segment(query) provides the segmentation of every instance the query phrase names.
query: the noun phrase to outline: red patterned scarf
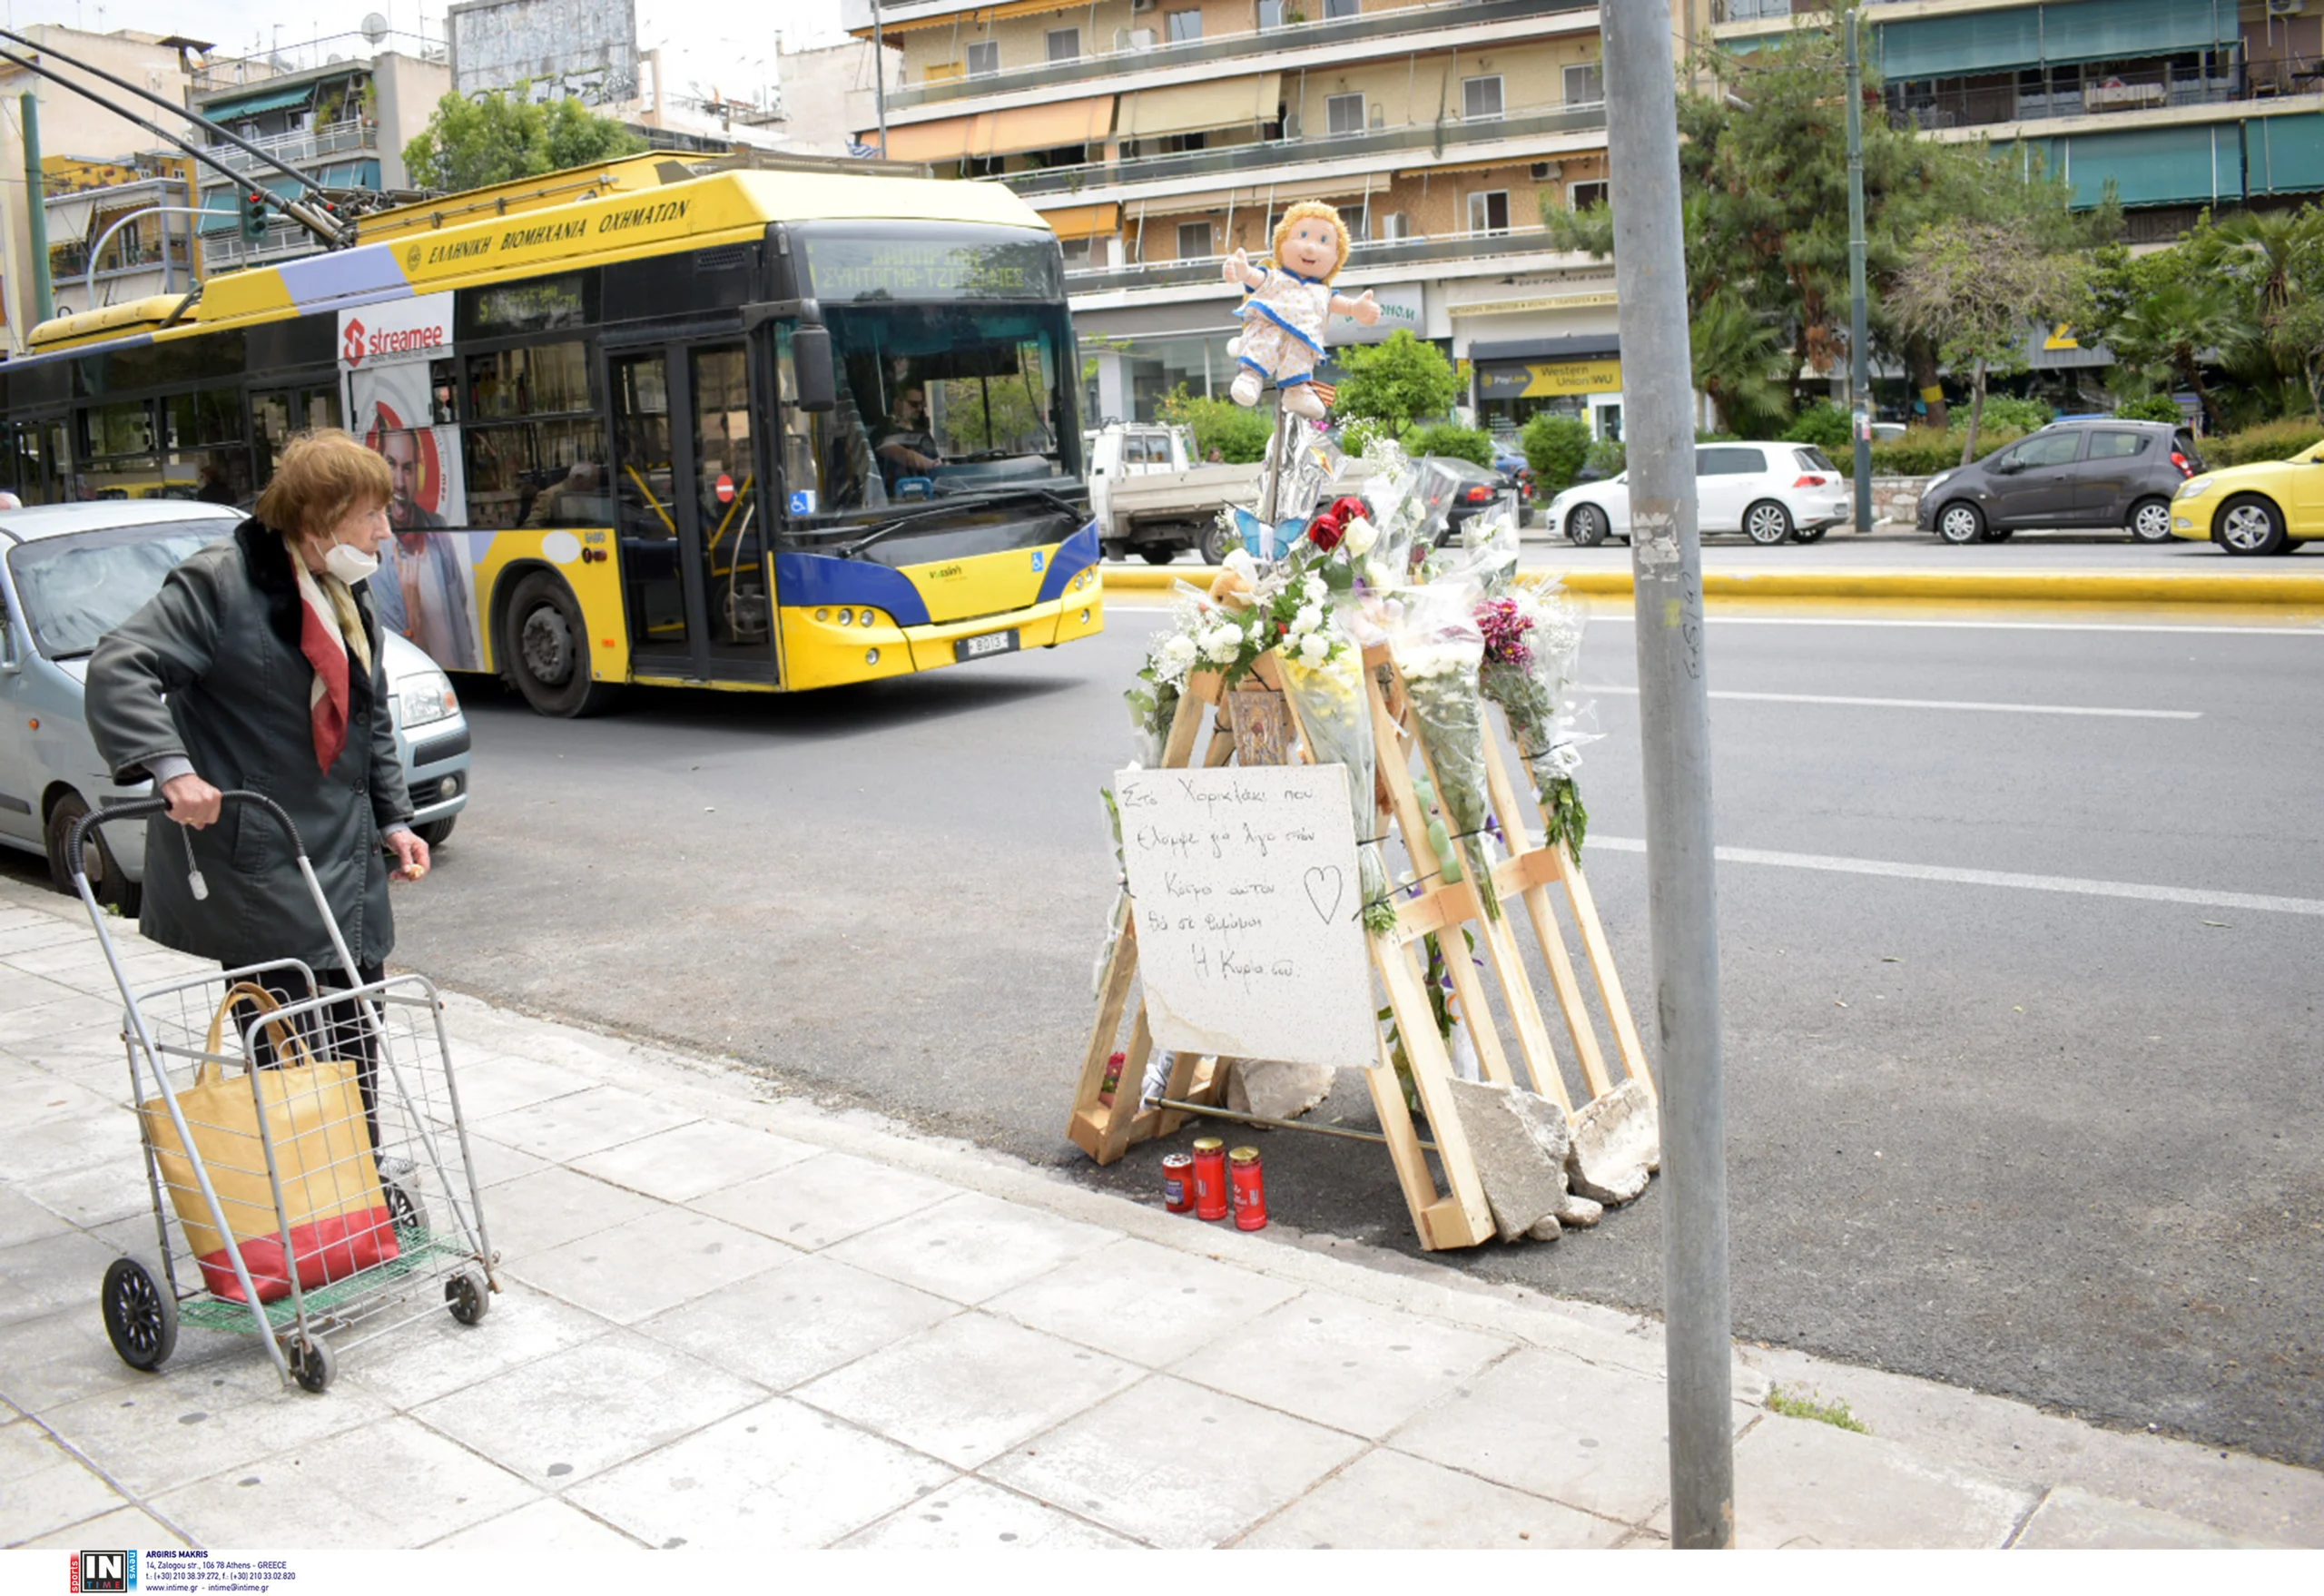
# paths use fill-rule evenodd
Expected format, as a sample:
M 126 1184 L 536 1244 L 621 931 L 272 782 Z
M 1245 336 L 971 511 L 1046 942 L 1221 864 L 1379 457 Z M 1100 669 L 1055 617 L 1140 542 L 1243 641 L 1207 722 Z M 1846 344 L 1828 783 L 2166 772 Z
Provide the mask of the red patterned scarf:
M 311 574 L 297 544 L 285 537 L 301 604 L 300 650 L 314 669 L 310 695 L 310 714 L 319 769 L 328 773 L 346 745 L 349 724 L 350 651 L 368 675 L 370 668 L 370 651 L 350 589 L 335 576 Z

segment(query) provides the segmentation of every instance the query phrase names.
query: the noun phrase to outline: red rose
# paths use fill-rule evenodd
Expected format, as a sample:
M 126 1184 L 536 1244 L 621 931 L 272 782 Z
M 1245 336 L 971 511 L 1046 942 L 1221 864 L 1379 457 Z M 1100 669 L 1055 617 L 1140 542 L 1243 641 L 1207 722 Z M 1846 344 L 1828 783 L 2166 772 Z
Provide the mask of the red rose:
M 1338 518 L 1343 525 L 1356 518 L 1368 518 L 1368 506 L 1362 498 L 1353 496 L 1343 496 L 1331 505 L 1327 513 Z
M 1321 550 L 1327 554 L 1336 548 L 1345 536 L 1342 521 L 1335 514 L 1326 512 L 1313 518 L 1305 537 Z

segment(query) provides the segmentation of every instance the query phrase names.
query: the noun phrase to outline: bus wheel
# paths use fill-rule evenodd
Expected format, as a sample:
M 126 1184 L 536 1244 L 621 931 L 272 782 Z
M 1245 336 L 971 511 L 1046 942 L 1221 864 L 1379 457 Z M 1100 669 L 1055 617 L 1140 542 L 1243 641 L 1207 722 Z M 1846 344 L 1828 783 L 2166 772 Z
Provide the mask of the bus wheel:
M 519 580 L 506 614 L 503 653 L 515 685 L 534 710 L 546 715 L 570 718 L 597 714 L 611 703 L 613 685 L 593 680 L 588 658 L 586 627 L 577 605 L 563 579 L 547 571 L 534 571 Z

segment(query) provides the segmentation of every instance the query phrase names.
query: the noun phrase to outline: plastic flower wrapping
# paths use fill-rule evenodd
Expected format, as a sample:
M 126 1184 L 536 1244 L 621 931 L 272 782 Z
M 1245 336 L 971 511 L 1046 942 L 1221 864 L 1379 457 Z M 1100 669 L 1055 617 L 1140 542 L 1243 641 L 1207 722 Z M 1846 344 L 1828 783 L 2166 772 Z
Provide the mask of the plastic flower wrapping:
M 1479 681 L 1485 640 L 1474 616 L 1476 590 L 1464 585 L 1437 584 L 1407 592 L 1405 616 L 1388 639 L 1391 655 L 1403 681 L 1416 728 L 1437 774 L 1439 797 L 1459 851 L 1477 875 L 1478 895 L 1489 918 L 1499 921 L 1502 911 L 1490 875 L 1492 859 L 1486 834 L 1489 814 L 1484 763 L 1485 724 Z M 1461 860 L 1449 854 L 1440 862 L 1447 882 L 1460 880 Z
M 1367 931 L 1380 935 L 1394 929 L 1396 915 L 1378 835 L 1380 820 L 1375 796 L 1375 749 L 1359 655 L 1344 647 L 1315 665 L 1286 654 L 1279 663 L 1285 688 L 1297 713 L 1314 757 L 1320 763 L 1344 765 L 1356 838 L 1363 919 Z
M 1580 731 L 1571 693 L 1585 618 L 1583 607 L 1565 595 L 1517 588 L 1480 603 L 1474 615 L 1485 645 L 1479 683 L 1484 695 L 1503 708 L 1545 814 L 1549 845 L 1566 843 L 1578 852 L 1585 837 L 1588 817 L 1574 780 L 1581 744 L 1590 739 Z

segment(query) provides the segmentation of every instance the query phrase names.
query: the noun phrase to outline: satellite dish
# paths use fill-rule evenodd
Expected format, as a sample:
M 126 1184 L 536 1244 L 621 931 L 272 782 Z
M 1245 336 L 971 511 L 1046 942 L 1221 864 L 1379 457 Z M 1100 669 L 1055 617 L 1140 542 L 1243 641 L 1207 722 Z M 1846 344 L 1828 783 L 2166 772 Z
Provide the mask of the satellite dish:
M 359 31 L 368 43 L 376 46 L 384 39 L 389 31 L 389 24 L 386 17 L 376 12 L 366 14 L 359 25 Z

